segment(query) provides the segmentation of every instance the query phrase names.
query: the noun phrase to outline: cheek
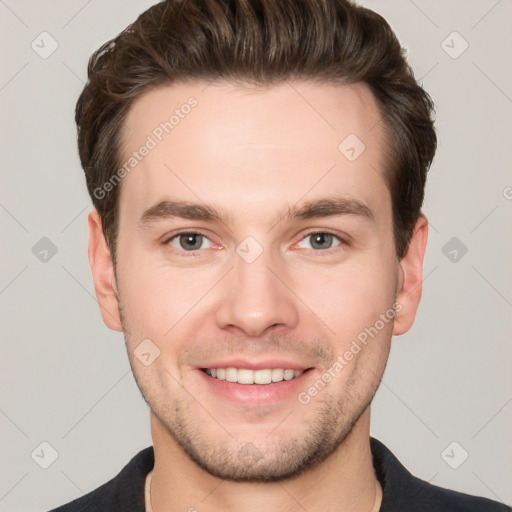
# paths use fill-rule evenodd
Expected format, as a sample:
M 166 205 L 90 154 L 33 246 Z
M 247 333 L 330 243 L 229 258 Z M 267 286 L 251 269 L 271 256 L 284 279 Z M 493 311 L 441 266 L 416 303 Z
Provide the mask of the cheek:
M 382 262 L 374 261 L 370 264 L 355 261 L 335 268 L 324 267 L 315 269 L 315 279 L 308 278 L 300 288 L 299 296 L 304 298 L 305 303 L 329 329 L 334 337 L 344 344 L 355 338 L 359 333 L 374 325 L 381 315 L 389 311 L 393 304 L 395 295 L 396 272 L 393 266 Z
M 190 269 L 176 267 L 172 268 L 164 262 L 155 262 L 148 259 L 134 257 L 132 261 L 124 261 L 120 273 L 120 288 L 123 313 L 128 328 L 140 336 L 164 340 L 171 337 L 176 326 L 181 326 L 183 321 L 193 317 L 199 311 L 215 281 L 216 274 L 209 269 L 197 269 L 192 272 Z

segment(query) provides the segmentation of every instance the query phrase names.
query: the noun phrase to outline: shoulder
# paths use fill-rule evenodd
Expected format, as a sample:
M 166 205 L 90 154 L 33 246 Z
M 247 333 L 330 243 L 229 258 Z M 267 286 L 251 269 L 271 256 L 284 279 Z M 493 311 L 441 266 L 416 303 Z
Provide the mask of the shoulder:
M 112 479 L 96 489 L 81 497 L 50 511 L 51 512 L 102 512 L 120 510 L 124 512 L 144 512 L 144 486 L 145 478 L 154 465 L 154 454 L 153 447 L 151 446 L 141 451 L 131 459 L 127 465 Z
M 375 471 L 383 489 L 383 497 L 381 512 L 429 512 L 433 511 L 440 512 L 512 512 L 511 508 L 505 504 L 482 497 L 474 496 L 433 485 L 412 475 L 399 461 L 388 448 L 375 438 L 371 438 L 371 447 Z

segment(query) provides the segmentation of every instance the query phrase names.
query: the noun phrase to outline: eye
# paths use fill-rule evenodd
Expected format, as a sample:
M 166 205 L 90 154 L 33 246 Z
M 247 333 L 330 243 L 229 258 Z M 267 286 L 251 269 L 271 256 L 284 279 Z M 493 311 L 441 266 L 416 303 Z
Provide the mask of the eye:
M 188 252 L 195 251 L 212 247 L 212 242 L 205 236 L 199 233 L 187 232 L 189 233 L 180 233 L 168 239 L 165 243 L 177 249 L 180 249 Z
M 341 245 L 342 242 L 340 238 L 330 233 L 324 232 L 316 232 L 309 234 L 300 241 L 297 245 L 302 248 L 309 249 L 320 250 L 326 250 L 336 246 Z

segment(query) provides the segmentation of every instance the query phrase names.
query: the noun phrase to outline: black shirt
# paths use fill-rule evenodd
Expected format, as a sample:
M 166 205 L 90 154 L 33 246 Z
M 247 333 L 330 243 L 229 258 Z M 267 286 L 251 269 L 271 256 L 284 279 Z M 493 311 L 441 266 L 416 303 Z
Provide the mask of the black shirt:
M 382 487 L 383 495 L 380 512 L 512 512 L 511 508 L 498 502 L 481 497 L 472 496 L 432 485 L 412 475 L 389 450 L 388 448 L 375 438 L 370 438 L 370 443 L 375 473 Z M 145 478 L 154 466 L 154 452 L 151 445 L 134 456 L 118 475 L 95 490 L 67 504 L 52 510 L 51 512 L 145 512 L 144 493 Z

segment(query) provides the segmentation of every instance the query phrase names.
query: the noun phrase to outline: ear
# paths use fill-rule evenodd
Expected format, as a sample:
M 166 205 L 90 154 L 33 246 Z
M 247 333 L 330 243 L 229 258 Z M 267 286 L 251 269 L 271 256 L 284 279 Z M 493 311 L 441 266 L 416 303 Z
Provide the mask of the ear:
M 397 296 L 396 300 L 398 304 L 396 308 L 396 314 L 394 324 L 393 335 L 400 335 L 405 333 L 412 327 L 419 304 L 422 292 L 423 268 L 423 263 L 426 247 L 428 235 L 428 221 L 424 215 L 420 214 L 413 231 L 406 253 L 399 263 L 399 278 Z
M 88 255 L 94 282 L 96 295 L 104 323 L 111 329 L 122 332 L 123 331 L 120 317 L 118 297 L 112 258 L 104 237 L 101 219 L 98 212 L 94 209 L 88 215 L 89 239 Z

